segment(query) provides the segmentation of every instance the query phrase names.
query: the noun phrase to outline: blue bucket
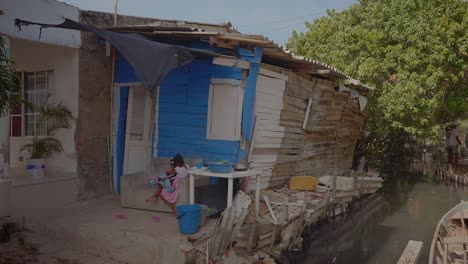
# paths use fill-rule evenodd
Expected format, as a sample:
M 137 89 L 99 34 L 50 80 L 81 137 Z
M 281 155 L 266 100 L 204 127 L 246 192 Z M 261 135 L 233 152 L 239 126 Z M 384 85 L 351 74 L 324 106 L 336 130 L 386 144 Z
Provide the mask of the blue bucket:
M 200 222 L 201 208 L 199 205 L 191 204 L 186 204 L 182 205 L 178 205 L 176 208 L 177 212 L 177 216 L 179 224 L 179 229 L 180 233 L 185 234 L 191 234 L 196 233 L 199 229 Z

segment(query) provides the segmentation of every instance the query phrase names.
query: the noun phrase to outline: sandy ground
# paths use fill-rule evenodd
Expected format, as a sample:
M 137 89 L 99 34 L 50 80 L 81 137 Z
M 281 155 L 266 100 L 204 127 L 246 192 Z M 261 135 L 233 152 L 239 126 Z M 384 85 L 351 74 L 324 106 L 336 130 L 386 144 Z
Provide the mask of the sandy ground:
M 9 242 L 4 243 L 0 243 L 0 264 L 84 264 L 122 264 L 122 262 L 117 262 L 111 259 L 107 259 L 102 257 L 83 252 L 73 249 L 65 248 L 58 244 L 56 244 L 52 241 L 45 238 L 41 238 L 30 231 L 18 231 L 10 235 Z
M 31 263 L 64 264 L 92 264 L 153 263 L 155 259 L 159 259 L 162 263 L 171 260 L 180 264 L 182 259 L 179 247 L 181 236 L 178 230 L 177 218 L 170 214 L 124 208 L 120 207 L 120 201 L 115 199 L 97 199 L 72 204 L 66 207 L 16 220 L 23 222 L 27 229 L 11 238 L 9 243 L 0 244 L 0 264 Z M 20 236 L 19 240 L 14 237 Z
M 36 246 L 26 241 L 24 235 L 21 233 L 14 233 L 11 237 L 9 242 L 3 243 L 0 244 L 0 264 L 20 264 L 24 263 L 53 264 L 82 264 L 79 262 L 65 259 L 58 257 L 42 254 L 38 250 Z

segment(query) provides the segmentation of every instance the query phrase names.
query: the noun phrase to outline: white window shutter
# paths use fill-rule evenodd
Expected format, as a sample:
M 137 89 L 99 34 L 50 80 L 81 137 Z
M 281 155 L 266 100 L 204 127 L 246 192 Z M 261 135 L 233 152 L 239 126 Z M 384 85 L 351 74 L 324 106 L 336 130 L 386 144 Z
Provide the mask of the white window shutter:
M 144 138 L 145 121 L 146 93 L 145 89 L 133 89 L 132 115 L 130 130 L 130 139 L 135 140 L 143 140 Z
M 227 83 L 215 83 L 210 86 L 209 105 L 207 139 L 224 140 L 240 140 L 241 132 L 243 97 L 243 91 L 240 85 Z

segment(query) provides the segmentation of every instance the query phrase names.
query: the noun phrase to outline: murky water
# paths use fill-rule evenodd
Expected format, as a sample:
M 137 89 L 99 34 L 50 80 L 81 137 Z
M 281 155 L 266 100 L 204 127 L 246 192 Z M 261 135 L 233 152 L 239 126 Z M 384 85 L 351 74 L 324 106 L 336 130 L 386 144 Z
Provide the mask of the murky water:
M 362 203 L 347 216 L 337 219 L 333 222 L 323 225 L 315 231 L 305 243 L 302 251 L 289 257 L 286 263 L 322 264 L 331 263 L 335 257 L 337 264 L 354 263 L 365 263 L 392 264 L 396 263 L 409 240 L 416 240 L 424 242 L 420 263 L 427 263 L 430 249 L 430 245 L 437 222 L 448 210 L 462 200 L 468 200 L 468 188 L 464 186 L 457 186 L 436 182 L 431 177 L 406 175 L 385 186 L 381 193 Z

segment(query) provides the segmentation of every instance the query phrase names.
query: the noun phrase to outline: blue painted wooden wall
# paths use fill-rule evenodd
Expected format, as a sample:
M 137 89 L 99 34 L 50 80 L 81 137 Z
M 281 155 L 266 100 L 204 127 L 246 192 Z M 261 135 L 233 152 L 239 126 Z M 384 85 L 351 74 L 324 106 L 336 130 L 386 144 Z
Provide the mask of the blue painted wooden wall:
M 185 157 L 202 158 L 206 160 L 224 159 L 233 162 L 237 161 L 239 153 L 240 141 L 207 140 L 206 136 L 207 130 L 207 124 L 209 89 L 211 78 L 221 78 L 242 80 L 242 70 L 234 67 L 226 67 L 212 64 L 212 59 L 198 59 L 184 67 L 171 71 L 160 84 L 159 103 L 159 126 L 157 148 L 159 157 L 170 157 L 178 153 Z M 139 82 L 131 67 L 122 57 L 118 57 L 115 70 L 115 80 L 120 83 L 133 82 Z M 202 49 L 201 45 L 194 46 Z
M 173 70 L 160 84 L 159 103 L 159 115 L 158 156 L 168 157 L 179 153 L 183 156 L 188 157 L 195 157 L 202 158 L 206 160 L 225 159 L 233 162 L 237 160 L 239 148 L 239 141 L 206 140 L 208 107 L 209 89 L 211 78 L 217 78 L 242 79 L 242 70 L 237 68 L 217 66 L 212 64 L 210 59 L 204 59 L 202 60 L 197 60 L 180 69 Z

